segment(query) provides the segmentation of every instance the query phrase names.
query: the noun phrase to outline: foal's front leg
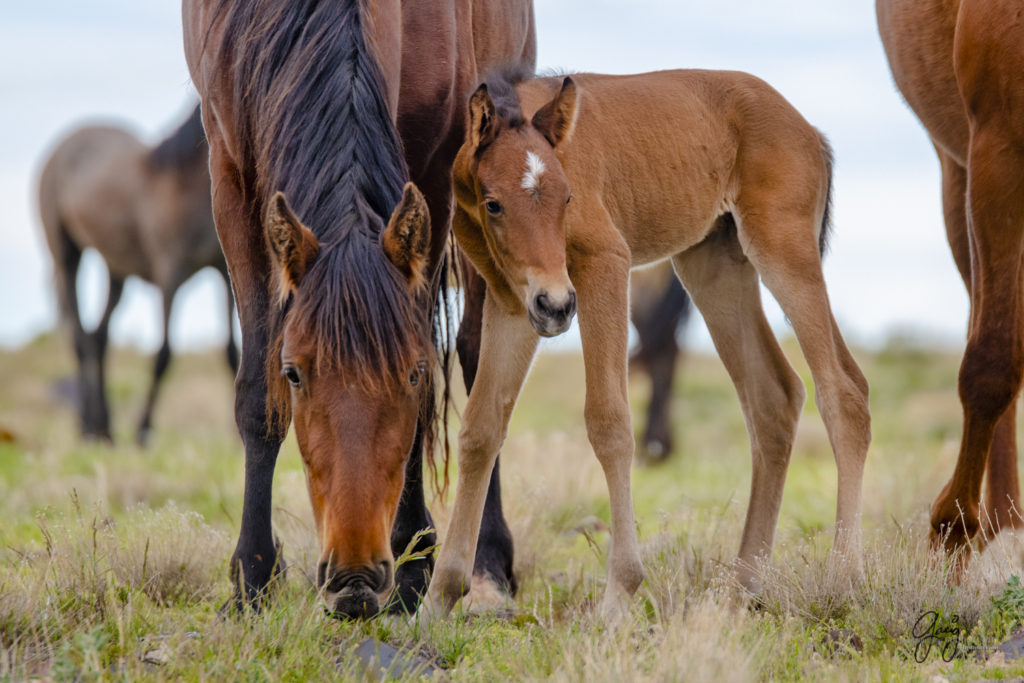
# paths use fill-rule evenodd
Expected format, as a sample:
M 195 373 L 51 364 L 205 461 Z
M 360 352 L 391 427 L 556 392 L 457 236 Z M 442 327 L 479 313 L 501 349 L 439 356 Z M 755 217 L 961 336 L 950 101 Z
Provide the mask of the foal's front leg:
M 459 475 L 454 506 L 450 522 L 420 614 L 427 619 L 444 617 L 469 589 L 479 531 L 489 479 L 498 452 L 506 436 L 509 419 L 537 348 L 538 338 L 523 310 L 507 311 L 489 295 L 484 304 L 480 361 L 475 383 L 468 399 L 459 436 Z
M 586 377 L 585 418 L 589 440 L 603 469 L 608 487 L 611 507 L 611 540 L 608 558 L 608 579 L 600 610 L 604 617 L 616 617 L 627 609 L 629 600 L 643 579 L 631 493 L 631 465 L 635 449 L 627 391 L 629 259 L 621 254 L 606 252 L 600 256 L 588 258 L 577 264 L 570 275 L 578 294 L 579 318 Z

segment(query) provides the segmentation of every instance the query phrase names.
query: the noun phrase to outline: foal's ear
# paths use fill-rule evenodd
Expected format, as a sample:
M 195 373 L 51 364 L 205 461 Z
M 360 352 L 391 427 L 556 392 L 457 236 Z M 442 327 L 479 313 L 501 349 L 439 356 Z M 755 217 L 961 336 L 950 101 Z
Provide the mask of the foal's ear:
M 282 192 L 277 192 L 270 200 L 265 227 L 268 242 L 275 266 L 280 278 L 279 295 L 282 300 L 299 287 L 302 279 L 319 250 L 319 242 L 310 230 L 301 223 Z
M 482 83 L 472 95 L 469 102 L 469 129 L 470 143 L 473 149 L 477 150 L 491 143 L 496 136 L 496 111 L 494 103 L 489 93 L 486 83 Z
M 382 246 L 389 259 L 407 278 L 414 288 L 423 284 L 423 273 L 427 260 L 430 238 L 430 215 L 425 199 L 416 186 L 410 182 L 405 185 L 401 200 L 395 209 L 381 237 Z
M 554 99 L 543 106 L 534 114 L 531 123 L 549 142 L 552 147 L 556 147 L 571 136 L 575 123 L 577 111 L 578 93 L 576 83 L 569 77 L 565 77 L 561 89 Z

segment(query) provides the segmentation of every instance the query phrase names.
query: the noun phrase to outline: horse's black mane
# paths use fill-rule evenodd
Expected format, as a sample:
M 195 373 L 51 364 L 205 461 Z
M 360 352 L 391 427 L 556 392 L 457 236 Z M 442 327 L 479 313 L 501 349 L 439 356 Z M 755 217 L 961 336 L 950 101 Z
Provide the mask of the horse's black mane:
M 300 219 L 313 231 L 322 246 L 318 257 L 304 277 L 299 294 L 292 298 L 290 314 L 317 342 L 319 364 L 343 369 L 367 388 L 379 387 L 382 377 L 403 378 L 425 352 L 423 340 L 429 340 L 429 317 L 418 308 L 406 281 L 381 250 L 379 238 L 408 178 L 401 145 L 384 97 L 384 81 L 379 64 L 364 35 L 363 0 L 256 0 L 221 4 L 225 27 L 218 60 L 234 79 L 233 107 L 241 161 L 242 185 L 255 222 L 262 225 L 265 202 L 277 191 L 283 191 Z M 277 381 L 271 364 L 280 362 L 272 348 L 268 356 L 268 380 Z
M 200 113 L 200 106 L 196 105 L 189 117 L 170 135 L 151 150 L 148 157 L 150 165 L 158 169 L 180 168 L 200 160 L 205 160 L 208 154 L 208 149 Z

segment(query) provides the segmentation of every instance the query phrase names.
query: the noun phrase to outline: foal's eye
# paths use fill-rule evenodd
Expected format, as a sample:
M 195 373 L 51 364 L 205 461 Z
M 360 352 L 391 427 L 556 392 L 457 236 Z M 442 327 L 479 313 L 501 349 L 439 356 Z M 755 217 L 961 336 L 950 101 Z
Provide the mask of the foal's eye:
M 495 200 L 489 200 L 484 205 L 487 212 L 493 216 L 496 216 L 501 214 L 503 210 L 501 203 Z
M 565 205 L 569 205 L 573 197 L 573 196 L 571 193 L 567 198 L 565 203 L 567 204 Z
M 292 365 L 287 365 L 282 370 L 282 374 L 293 387 L 298 388 L 301 386 L 301 377 L 296 367 Z

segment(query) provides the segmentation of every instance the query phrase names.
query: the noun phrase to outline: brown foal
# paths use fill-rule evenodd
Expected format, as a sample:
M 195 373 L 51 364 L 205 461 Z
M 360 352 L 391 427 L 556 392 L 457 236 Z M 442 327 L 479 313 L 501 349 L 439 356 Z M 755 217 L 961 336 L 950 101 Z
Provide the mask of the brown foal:
M 787 467 L 806 390 L 769 328 L 760 302 L 759 275 L 788 316 L 814 377 L 817 403 L 830 436 L 838 469 L 837 525 L 832 559 L 852 577 L 860 574 L 860 486 L 870 435 L 867 382 L 845 345 L 830 309 L 821 266 L 831 182 L 831 154 L 825 139 L 778 93 L 758 78 L 739 72 L 667 71 L 630 76 L 580 75 L 524 80 L 506 73 L 487 82 L 471 96 L 468 135 L 453 168 L 457 208 L 453 225 L 458 241 L 487 281 L 479 373 L 465 411 L 459 442 L 459 480 L 452 518 L 423 608 L 429 618 L 446 614 L 468 587 L 487 479 L 540 337 L 563 333 L 578 308 L 586 375 L 585 417 L 589 439 L 606 476 L 611 503 L 612 526 L 607 587 L 601 606 L 602 615 L 620 614 L 643 578 L 630 487 L 630 466 L 634 450 L 626 380 L 629 269 L 668 258 L 706 321 L 718 351 L 738 391 L 752 446 L 753 470 L 751 497 L 739 553 L 738 576 L 747 589 L 758 590 L 757 563 L 771 553 Z

